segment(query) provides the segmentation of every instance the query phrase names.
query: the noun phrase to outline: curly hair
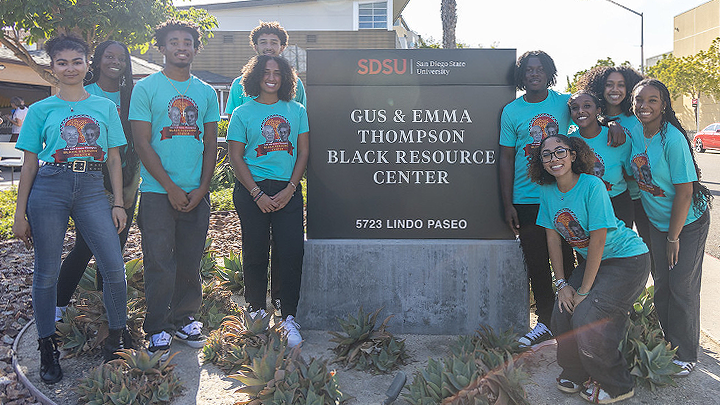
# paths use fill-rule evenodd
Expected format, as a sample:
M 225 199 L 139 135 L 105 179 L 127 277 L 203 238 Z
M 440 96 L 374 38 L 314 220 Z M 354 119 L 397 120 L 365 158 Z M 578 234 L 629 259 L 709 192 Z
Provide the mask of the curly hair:
M 596 107 L 599 107 L 601 102 L 599 98 L 593 93 L 589 91 L 583 90 L 579 90 L 571 95 L 571 96 L 568 100 L 567 105 L 571 114 L 571 103 L 581 95 L 585 95 L 591 98 Z M 596 119 L 599 125 L 603 126 L 607 126 L 607 121 L 602 117 L 597 116 Z
M 47 41 L 44 45 L 44 49 L 51 59 L 51 64 L 53 63 L 58 53 L 67 50 L 74 50 L 84 55 L 86 60 L 89 53 L 89 46 L 84 40 L 72 35 L 66 35 L 62 34 Z
M 295 95 L 297 76 L 287 60 L 279 56 L 261 55 L 257 55 L 250 60 L 242 69 L 242 82 L 243 88 L 246 94 L 253 97 L 259 96 L 261 91 L 260 84 L 263 79 L 265 68 L 268 61 L 273 60 L 277 63 L 280 69 L 281 77 L 281 84 L 277 94 L 279 99 L 283 101 L 289 101 L 293 99 Z
M 668 124 L 672 125 L 682 133 L 687 143 L 698 180 L 693 182 L 693 207 L 697 213 L 703 212 L 706 208 L 710 208 L 712 204 L 713 195 L 707 187 L 700 183 L 701 175 L 701 170 L 697 163 L 693 147 L 691 141 L 682 125 L 676 116 L 676 114 L 672 107 L 672 100 L 668 89 L 665 84 L 658 80 L 653 78 L 646 78 L 635 85 L 631 93 L 634 96 L 640 89 L 646 86 L 651 86 L 655 88 L 659 91 L 664 108 L 661 116 L 660 133 L 661 139 L 664 143 L 667 132 L 667 128 Z M 633 105 L 633 111 L 635 106 Z
M 281 47 L 285 47 L 287 44 L 289 39 L 289 35 L 286 31 L 277 21 L 269 22 L 260 21 L 260 24 L 252 30 L 249 36 L 250 40 L 250 45 L 253 46 L 257 45 L 257 42 L 260 35 L 267 34 L 272 34 L 277 35 L 280 41 Z
M 543 147 L 546 141 L 551 138 L 556 138 L 568 148 L 570 152 L 575 154 L 576 159 L 572 162 L 571 167 L 572 172 L 577 174 L 584 173 L 593 175 L 595 160 L 595 156 L 588 144 L 581 137 L 568 137 L 565 135 L 559 134 L 546 137 L 541 143 L 539 147 L 534 149 L 531 154 L 528 164 L 528 171 L 531 181 L 541 185 L 544 185 L 556 183 L 556 178 L 545 170 L 542 160 L 541 155 Z
M 189 33 L 193 39 L 193 46 L 195 50 L 199 50 L 202 46 L 200 39 L 202 35 L 199 26 L 194 23 L 189 21 L 171 19 L 159 25 L 155 28 L 154 39 L 155 45 L 158 49 L 166 45 L 166 38 L 169 32 L 174 31 L 183 31 Z
M 626 94 L 620 105 L 623 114 L 627 116 L 631 116 L 632 98 L 631 96 L 633 87 L 644 78 L 643 76 L 632 68 L 627 66 L 600 66 L 587 71 L 578 81 L 577 88 L 595 94 L 600 101 L 599 105 L 604 114 L 606 113 L 606 101 L 604 97 L 605 86 L 608 78 L 611 74 L 616 72 L 622 74 L 626 87 Z
M 546 84 L 548 88 L 556 84 L 557 70 L 553 60 L 548 54 L 540 50 L 536 51 L 528 51 L 519 57 L 516 63 L 514 74 L 515 87 L 519 90 L 525 90 L 525 73 L 528 61 L 530 58 L 535 57 L 539 59 L 547 76 L 548 80 Z

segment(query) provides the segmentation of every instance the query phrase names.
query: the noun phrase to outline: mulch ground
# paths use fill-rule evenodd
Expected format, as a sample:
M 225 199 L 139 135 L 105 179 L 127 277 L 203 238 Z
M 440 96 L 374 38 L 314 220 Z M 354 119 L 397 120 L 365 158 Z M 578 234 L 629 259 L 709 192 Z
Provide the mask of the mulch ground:
M 0 241 L 0 404 L 11 405 L 22 405 L 39 404 L 22 384 L 17 381 L 17 377 L 12 368 L 12 345 L 15 338 L 23 327 L 33 318 L 31 291 L 33 267 L 33 252 L 26 249 L 20 241 L 16 240 Z M 228 256 L 230 252 L 240 253 L 240 225 L 236 213 L 222 211 L 211 213 L 209 236 L 213 240 L 212 247 L 217 253 L 218 257 Z M 125 262 L 142 256 L 140 234 L 137 226 L 133 225 L 130 231 L 124 254 Z M 68 252 L 74 244 L 75 231 L 69 230 L 66 234 L 64 245 L 64 253 Z

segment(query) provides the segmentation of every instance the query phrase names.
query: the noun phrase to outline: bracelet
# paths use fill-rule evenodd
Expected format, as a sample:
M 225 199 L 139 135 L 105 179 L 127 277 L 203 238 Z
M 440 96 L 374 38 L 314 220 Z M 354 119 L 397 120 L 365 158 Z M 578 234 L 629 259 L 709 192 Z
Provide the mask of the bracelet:
M 557 288 L 557 292 L 558 292 L 563 289 L 563 288 L 568 286 L 570 284 L 564 283 L 562 284 L 558 287 Z
M 291 181 L 289 181 L 289 183 L 294 189 L 295 191 L 297 187 L 292 181 Z
M 582 296 L 586 296 L 588 295 L 590 291 L 589 291 L 585 293 L 580 293 L 579 290 L 576 293 L 577 295 Z
M 562 278 L 555 281 L 555 286 L 558 287 L 562 284 L 567 282 L 566 281 L 564 278 Z
M 112 209 L 113 207 L 113 209 L 116 208 L 120 208 L 124 210 L 125 208 L 124 206 L 118 205 L 113 205 Z
M 257 193 L 257 194 L 253 199 L 254 202 L 257 202 L 264 194 L 264 192 L 262 190 Z
M 670 236 L 666 236 L 667 241 L 670 243 L 678 243 L 679 241 L 679 236 L 677 240 L 672 240 L 668 237 Z
M 259 186 L 255 186 L 252 190 L 249 191 L 250 195 L 254 197 L 256 195 L 252 194 L 256 191 L 260 190 Z

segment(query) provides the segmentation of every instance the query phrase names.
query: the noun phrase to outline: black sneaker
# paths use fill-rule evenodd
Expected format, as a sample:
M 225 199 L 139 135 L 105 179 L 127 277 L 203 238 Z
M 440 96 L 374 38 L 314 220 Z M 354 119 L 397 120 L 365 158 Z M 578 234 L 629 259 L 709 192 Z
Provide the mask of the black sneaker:
M 560 391 L 565 393 L 572 394 L 580 392 L 582 388 L 582 385 L 576 383 L 570 380 L 562 378 L 557 378 L 557 387 Z
M 184 326 L 180 329 L 175 332 L 175 337 L 189 346 L 193 348 L 202 348 L 205 344 L 206 340 L 206 336 L 202 334 L 202 328 L 203 324 L 200 322 L 193 319 L 195 318 L 189 318 L 189 323 Z
M 164 361 L 169 357 L 169 351 L 172 341 L 172 335 L 162 330 L 161 332 L 154 334 L 151 336 L 148 348 L 148 353 L 151 357 L 159 351 L 164 352 L 161 356 L 161 360 Z
M 539 322 L 532 331 L 529 332 L 524 336 L 518 339 L 521 347 L 530 347 L 545 341 L 554 338 L 550 330 L 544 324 Z

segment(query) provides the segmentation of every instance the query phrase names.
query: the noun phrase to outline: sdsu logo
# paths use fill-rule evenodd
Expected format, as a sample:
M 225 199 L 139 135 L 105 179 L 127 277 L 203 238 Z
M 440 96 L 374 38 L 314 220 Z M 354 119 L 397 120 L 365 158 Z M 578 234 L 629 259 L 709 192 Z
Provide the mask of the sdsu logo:
M 360 59 L 357 64 L 358 68 L 357 73 L 361 75 L 376 75 L 380 74 L 389 75 L 395 74 L 400 75 L 407 73 L 407 59 L 385 59 L 381 60 L 375 59 Z

